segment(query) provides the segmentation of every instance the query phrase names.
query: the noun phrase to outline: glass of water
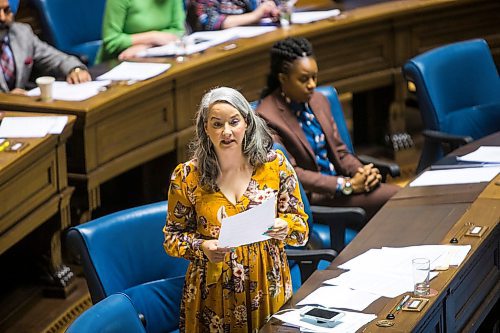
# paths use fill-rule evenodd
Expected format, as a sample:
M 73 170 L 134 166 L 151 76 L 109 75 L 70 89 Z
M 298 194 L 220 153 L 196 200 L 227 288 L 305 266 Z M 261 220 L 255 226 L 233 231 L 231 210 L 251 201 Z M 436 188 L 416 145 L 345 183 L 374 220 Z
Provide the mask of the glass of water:
M 430 260 L 426 258 L 416 258 L 412 260 L 413 279 L 414 285 L 414 294 L 416 297 L 429 296 L 430 294 Z

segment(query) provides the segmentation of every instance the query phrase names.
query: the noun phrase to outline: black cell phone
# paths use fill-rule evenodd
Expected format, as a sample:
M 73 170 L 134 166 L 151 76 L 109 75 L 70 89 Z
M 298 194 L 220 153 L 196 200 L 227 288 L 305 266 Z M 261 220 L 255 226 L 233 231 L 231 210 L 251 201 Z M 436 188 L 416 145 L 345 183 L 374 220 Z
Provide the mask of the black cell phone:
M 341 318 L 344 314 L 345 313 L 343 313 L 328 309 L 319 307 L 314 307 L 302 313 L 301 312 L 301 316 L 305 318 L 314 320 L 321 323 L 322 322 L 326 323 L 327 322 L 332 322 L 337 320 Z

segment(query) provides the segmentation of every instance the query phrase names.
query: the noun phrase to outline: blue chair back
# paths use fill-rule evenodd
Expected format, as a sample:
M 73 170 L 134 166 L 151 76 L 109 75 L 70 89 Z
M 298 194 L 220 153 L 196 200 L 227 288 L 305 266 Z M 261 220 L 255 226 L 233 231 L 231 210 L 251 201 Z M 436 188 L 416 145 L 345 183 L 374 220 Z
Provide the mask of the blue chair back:
M 67 53 L 79 56 L 86 56 L 89 65 L 93 65 L 98 50 L 101 44 L 102 24 L 105 7 L 105 0 L 73 0 L 69 2 L 66 0 L 30 0 L 33 5 L 37 8 L 40 15 L 43 29 L 44 38 L 52 45 L 58 49 Z
M 89 308 L 73 321 L 67 329 L 65 333 L 80 333 L 84 332 L 103 333 L 147 333 L 140 319 L 137 311 L 128 296 L 122 293 L 118 293 L 109 296 L 98 303 Z
M 418 101 L 424 129 L 443 132 L 451 135 L 469 136 L 476 139 L 500 130 L 500 78 L 487 43 L 482 39 L 475 39 L 446 45 L 426 52 L 413 58 L 404 64 L 403 72 L 407 80 L 415 84 Z M 428 156 L 429 164 L 442 157 L 444 153 L 440 148 L 432 156 Z
M 69 229 L 67 236 L 68 244 L 74 252 L 80 254 L 91 297 L 94 303 L 116 292 L 121 292 L 138 285 L 149 282 L 174 277 L 184 276 L 189 263 L 186 259 L 170 257 L 163 248 L 164 236 L 162 230 L 166 222 L 167 202 L 163 201 L 117 212 Z
M 351 153 L 354 154 L 354 149 L 349 131 L 347 125 L 340 101 L 337 92 L 335 88 L 331 86 L 320 86 L 315 89 L 324 95 L 328 100 L 331 108 L 331 112 L 337 126 L 338 131 L 341 138 Z
M 163 333 L 178 332 L 180 313 L 180 308 L 183 291 L 185 276 L 178 276 L 180 277 L 168 278 L 141 284 L 128 289 L 123 292 L 130 298 L 137 311 L 144 316 L 145 326 L 148 333 Z

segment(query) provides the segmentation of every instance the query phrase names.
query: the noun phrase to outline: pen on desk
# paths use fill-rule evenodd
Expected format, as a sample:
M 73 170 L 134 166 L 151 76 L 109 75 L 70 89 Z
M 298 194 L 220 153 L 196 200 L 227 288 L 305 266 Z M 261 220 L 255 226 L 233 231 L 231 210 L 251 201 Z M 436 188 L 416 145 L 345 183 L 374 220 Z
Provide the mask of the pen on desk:
M 408 300 L 411 297 L 408 295 L 404 296 L 403 298 L 396 308 L 396 311 L 399 311 Z

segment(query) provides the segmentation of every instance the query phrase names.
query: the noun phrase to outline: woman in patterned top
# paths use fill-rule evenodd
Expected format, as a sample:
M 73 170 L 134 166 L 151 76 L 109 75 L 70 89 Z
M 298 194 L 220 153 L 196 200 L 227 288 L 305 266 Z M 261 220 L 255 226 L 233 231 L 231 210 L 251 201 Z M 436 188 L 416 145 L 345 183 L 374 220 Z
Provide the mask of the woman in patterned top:
M 188 21 L 194 30 L 220 30 L 238 26 L 251 25 L 255 25 L 259 24 L 260 20 L 264 18 L 269 18 L 274 21 L 279 21 L 279 8 L 280 0 L 196 0 L 191 2 L 189 9 L 189 17 Z
M 186 258 L 191 261 L 187 272 L 181 306 L 180 332 L 253 332 L 261 327 L 269 316 L 276 312 L 292 295 L 291 277 L 284 248 L 286 244 L 294 246 L 304 245 L 308 238 L 307 218 L 300 195 L 297 178 L 293 169 L 281 152 L 272 150 L 272 140 L 269 130 L 262 119 L 257 116 L 243 96 L 234 89 L 224 87 L 211 90 L 203 98 L 197 115 L 196 126 L 197 135 L 192 144 L 194 157 L 189 161 L 178 165 L 172 175 L 168 197 L 168 216 L 164 231 L 165 237 L 164 246 L 168 254 Z M 277 212 L 273 228 L 266 232 L 270 239 L 230 249 L 218 247 L 218 237 L 222 218 L 243 212 L 261 203 L 272 195 L 278 197 Z

